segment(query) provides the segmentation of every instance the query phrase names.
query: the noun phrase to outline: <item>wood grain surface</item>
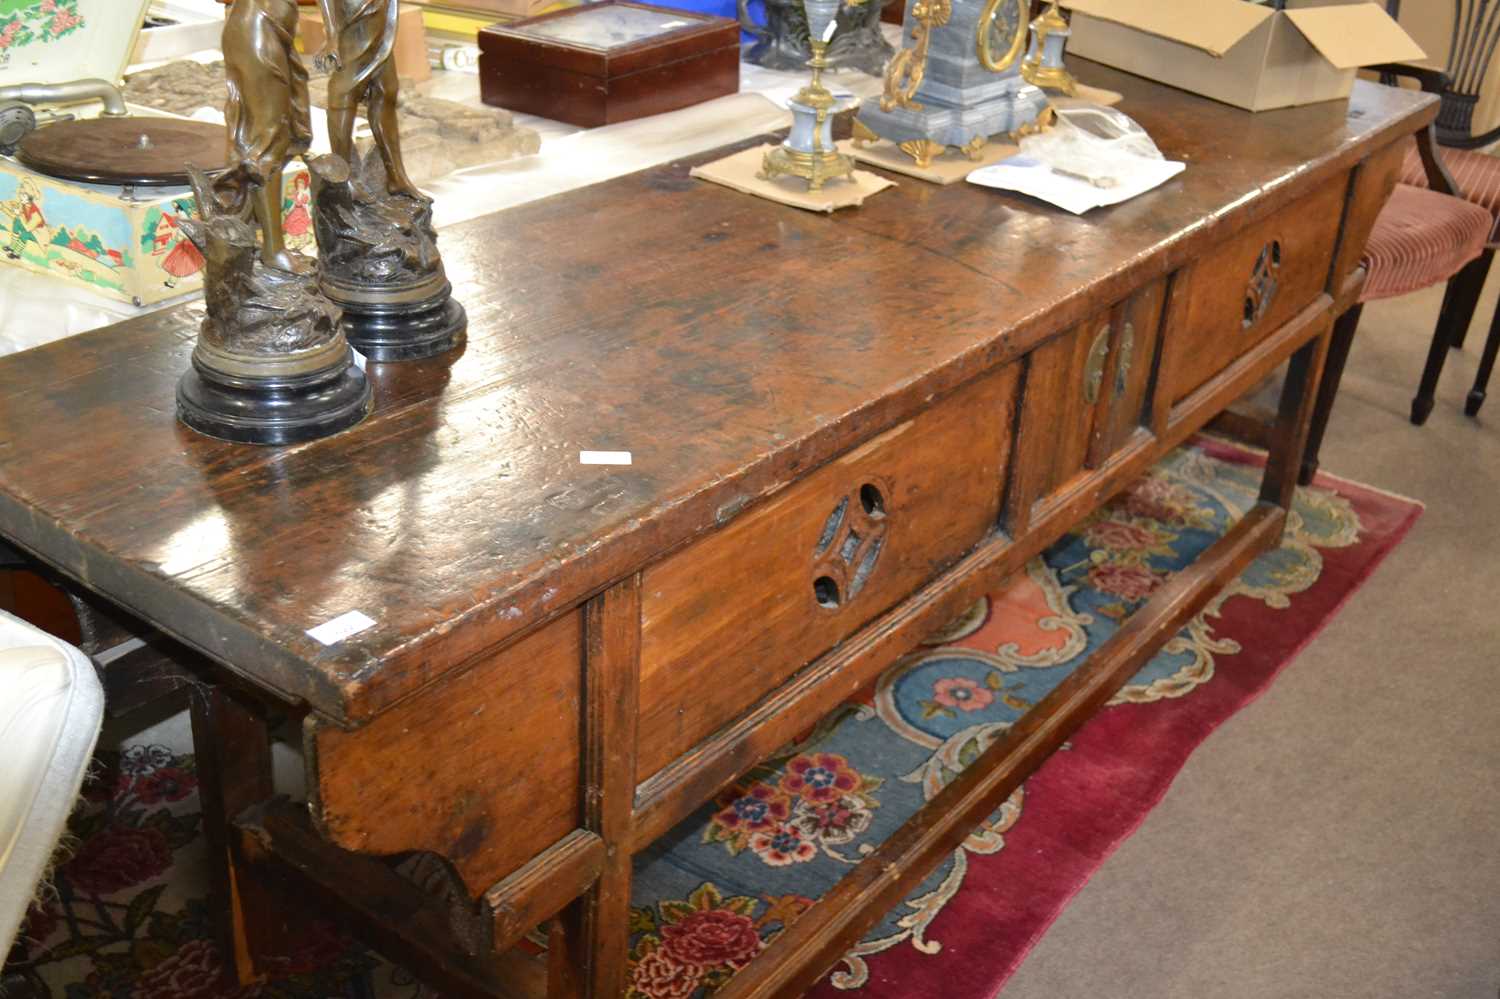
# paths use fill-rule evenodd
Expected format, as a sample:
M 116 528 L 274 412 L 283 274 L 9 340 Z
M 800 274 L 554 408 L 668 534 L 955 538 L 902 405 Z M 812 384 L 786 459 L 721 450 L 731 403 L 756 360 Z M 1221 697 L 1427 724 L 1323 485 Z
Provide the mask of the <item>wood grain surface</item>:
M 453 670 L 466 666 L 740 513 L 797 477 L 901 422 L 941 395 L 1170 272 L 1263 213 L 1272 213 L 1435 113 L 1430 97 L 1359 83 L 1351 100 L 1254 115 L 1080 62 L 1089 82 L 1117 90 L 1168 156 L 1188 160 L 1187 172 L 1143 198 L 1080 218 L 994 191 L 905 182 L 859 209 L 829 217 L 798 212 L 687 177 L 690 161 L 672 163 L 444 230 L 441 244 L 456 296 L 470 312 L 469 343 L 462 353 L 389 372 L 371 365 L 378 409 L 353 431 L 281 450 L 229 445 L 197 436 L 175 422 L 172 392 L 187 364 L 202 306 L 162 312 L 0 360 L 0 533 L 284 699 L 303 702 L 336 722 L 359 723 Z M 307 629 L 354 609 L 372 616 L 376 625 L 330 647 L 306 635 Z M 580 466 L 580 449 L 631 450 L 630 467 Z

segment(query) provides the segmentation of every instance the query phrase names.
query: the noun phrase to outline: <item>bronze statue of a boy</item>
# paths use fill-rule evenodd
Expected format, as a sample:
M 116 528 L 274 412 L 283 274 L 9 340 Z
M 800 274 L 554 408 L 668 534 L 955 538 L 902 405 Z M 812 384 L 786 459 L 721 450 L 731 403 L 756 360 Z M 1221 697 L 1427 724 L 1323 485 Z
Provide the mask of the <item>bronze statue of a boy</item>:
M 399 82 L 393 54 L 398 23 L 398 0 L 319 0 L 328 40 L 314 64 L 332 68 L 328 86 L 327 114 L 332 152 L 348 162 L 353 162 L 353 126 L 359 106 L 364 103 L 373 138 L 385 169 L 389 193 L 424 198 L 407 173 L 401 156 L 397 112 Z

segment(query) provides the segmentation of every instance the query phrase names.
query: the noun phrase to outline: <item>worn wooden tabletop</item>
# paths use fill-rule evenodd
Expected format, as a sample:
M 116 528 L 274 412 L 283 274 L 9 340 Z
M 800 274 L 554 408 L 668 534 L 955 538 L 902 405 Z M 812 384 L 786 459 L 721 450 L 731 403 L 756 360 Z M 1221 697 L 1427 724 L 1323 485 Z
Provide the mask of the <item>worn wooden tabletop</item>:
M 194 435 L 174 420 L 174 385 L 188 363 L 201 305 L 162 312 L 0 360 L 0 533 L 264 686 L 342 721 L 357 721 L 727 518 L 751 501 L 920 408 L 927 400 L 1185 261 L 1264 187 L 1296 189 L 1316 165 L 1357 159 L 1360 140 L 1405 129 L 1428 97 L 1360 82 L 1351 100 L 1254 115 L 1100 67 L 1085 66 L 1085 81 L 1124 92 L 1122 105 L 1187 172 L 1150 195 L 1079 218 L 1023 198 L 963 184 L 938 188 L 912 179 L 832 218 L 794 210 L 687 177 L 691 162 L 676 162 L 446 229 L 440 239 L 448 270 L 470 317 L 468 345 L 458 357 L 371 367 L 378 409 L 363 425 L 334 438 L 277 450 L 224 444 Z M 305 630 L 353 610 L 375 619 L 374 627 L 327 648 Z M 631 451 L 629 467 L 580 465 L 582 449 Z

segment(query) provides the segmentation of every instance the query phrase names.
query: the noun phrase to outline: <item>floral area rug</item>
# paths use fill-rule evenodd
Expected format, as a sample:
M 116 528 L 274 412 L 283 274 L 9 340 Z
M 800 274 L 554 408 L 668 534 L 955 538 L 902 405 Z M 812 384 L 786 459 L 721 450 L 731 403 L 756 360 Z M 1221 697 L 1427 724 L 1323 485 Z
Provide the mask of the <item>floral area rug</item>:
M 1173 453 L 1124 495 L 883 675 L 876 683 L 701 810 L 639 859 L 633 911 L 630 999 L 690 999 L 718 987 L 1086 658 L 1175 571 L 1188 564 L 1255 503 L 1259 459 L 1204 439 Z M 816 995 L 991 997 L 1087 878 L 1159 801 L 1190 753 L 1211 731 L 1259 693 L 1367 578 L 1420 514 L 1419 504 L 1325 476 L 1299 494 L 1282 548 L 1263 556 L 1141 670 L 1108 706 L 850 952 L 815 991 Z M 73 825 L 77 848 L 58 870 L 53 894 L 34 908 L 14 963 L 65 999 L 193 999 L 221 994 L 222 957 L 210 940 L 206 872 L 190 746 L 142 740 L 105 753 Z M 266 997 L 413 996 L 421 990 L 410 975 L 329 930 L 288 961 L 284 976 L 240 992 Z

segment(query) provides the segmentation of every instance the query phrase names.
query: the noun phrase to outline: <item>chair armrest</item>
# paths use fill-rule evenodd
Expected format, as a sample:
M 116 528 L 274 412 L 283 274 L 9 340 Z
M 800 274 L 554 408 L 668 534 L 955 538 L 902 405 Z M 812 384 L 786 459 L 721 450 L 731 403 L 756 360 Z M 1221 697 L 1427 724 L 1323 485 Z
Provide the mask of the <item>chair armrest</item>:
M 1402 77 L 1415 80 L 1424 92 L 1442 95 L 1449 85 L 1447 74 L 1440 70 L 1401 63 L 1387 63 L 1363 67 L 1379 74 L 1383 77 Z
M 1440 158 L 1434 125 L 1430 125 L 1414 135 L 1422 161 L 1429 186 L 1434 191 L 1462 198 L 1463 194 Z M 1440 70 L 1400 63 L 1389 63 L 1364 67 L 1380 74 L 1383 83 L 1398 76 L 1416 80 L 1424 92 L 1441 96 L 1450 84 L 1447 75 Z

